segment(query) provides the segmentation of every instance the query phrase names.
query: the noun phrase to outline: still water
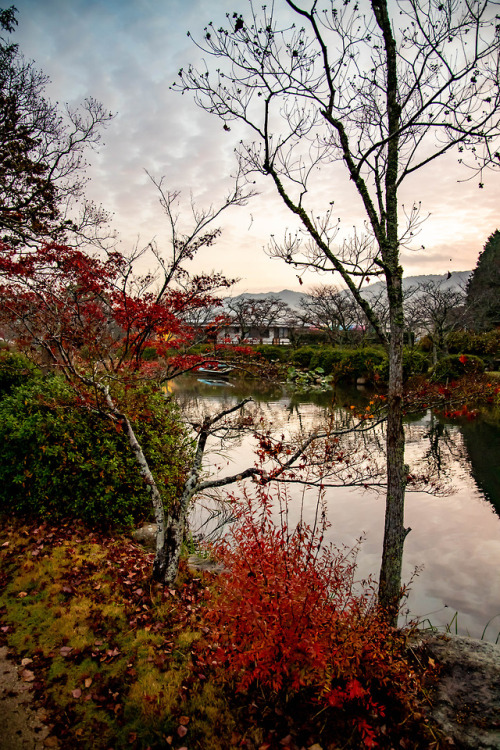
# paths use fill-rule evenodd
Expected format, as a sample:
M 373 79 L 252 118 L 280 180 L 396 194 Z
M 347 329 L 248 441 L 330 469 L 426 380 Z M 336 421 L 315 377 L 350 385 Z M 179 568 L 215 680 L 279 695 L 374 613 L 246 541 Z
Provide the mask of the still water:
M 408 582 L 417 568 L 407 602 L 408 618 L 418 618 L 424 624 L 479 638 L 495 641 L 500 633 L 500 425 L 498 415 L 486 412 L 473 421 L 446 421 L 427 411 L 406 424 L 407 441 L 406 460 L 413 472 L 426 473 L 430 470 L 440 483 L 440 493 L 407 492 L 405 522 L 412 529 L 406 539 L 403 572 L 404 581 Z M 186 414 L 194 418 L 230 407 L 246 396 L 253 396 L 254 404 L 249 407 L 278 434 L 289 434 L 317 426 L 334 399 L 336 418 L 342 419 L 349 404 L 366 401 L 366 395 L 358 392 L 292 394 L 280 387 L 266 389 L 247 384 L 210 384 L 192 376 L 173 382 L 172 387 Z M 363 534 L 364 538 L 358 558 L 358 578 L 378 577 L 383 535 L 385 498 L 383 492 L 345 487 L 336 487 L 325 490 L 329 522 L 328 540 L 338 545 L 352 545 Z M 213 441 L 205 462 L 211 476 L 232 474 L 253 465 L 255 441 L 250 430 L 226 442 Z M 290 510 L 291 519 L 299 517 L 301 507 L 306 520 L 311 520 L 316 510 L 317 491 L 293 488 Z M 204 529 L 210 502 L 200 501 L 191 520 L 192 530 Z M 368 438 L 368 451 L 383 461 L 383 430 L 383 426 Z

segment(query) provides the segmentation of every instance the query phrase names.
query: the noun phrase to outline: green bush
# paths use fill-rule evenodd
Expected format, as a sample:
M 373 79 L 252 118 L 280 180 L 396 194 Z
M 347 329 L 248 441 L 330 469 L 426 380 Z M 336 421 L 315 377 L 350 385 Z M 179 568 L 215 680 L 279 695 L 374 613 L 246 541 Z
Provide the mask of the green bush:
M 262 357 L 269 362 L 277 361 L 282 362 L 286 361 L 290 355 L 290 351 L 287 347 L 272 345 L 258 345 L 254 347 L 254 352 Z
M 432 380 L 439 382 L 444 382 L 448 380 L 453 380 L 461 377 L 467 374 L 476 374 L 484 372 L 485 368 L 485 363 L 481 358 L 474 355 L 462 355 L 454 354 L 442 358 L 435 366 L 432 373 Z
M 327 347 L 321 347 L 316 350 L 311 360 L 310 365 L 311 369 L 315 369 L 320 366 L 327 374 L 331 374 L 338 363 L 342 361 L 345 355 L 345 351 L 339 348 Z
M 145 361 L 156 361 L 158 358 L 156 347 L 152 346 L 148 346 L 150 347 L 145 347 L 145 348 L 142 354 L 142 359 Z
M 418 349 L 405 347 L 403 351 L 403 377 L 405 380 L 414 375 L 420 375 L 425 373 L 429 370 L 430 359 L 427 353 Z M 389 377 L 389 361 L 387 356 L 379 365 L 375 366 L 375 377 L 386 383 Z
M 376 378 L 377 371 L 387 360 L 387 355 L 382 347 L 346 348 L 325 346 L 321 347 L 304 347 L 295 351 L 292 356 L 292 362 L 295 366 L 307 368 L 312 371 L 321 368 L 326 375 L 333 375 L 335 380 L 354 380 L 359 377 Z
M 0 399 L 9 394 L 16 388 L 23 385 L 36 378 L 41 377 L 41 371 L 29 360 L 24 355 L 6 350 L 0 350 Z
M 428 353 L 432 352 L 433 348 L 433 343 L 431 337 L 425 334 L 422 338 L 420 338 L 417 345 L 419 350 L 424 351 L 422 352 Z
M 415 375 L 423 374 L 428 371 L 430 364 L 430 358 L 426 352 L 413 348 L 405 348 L 403 352 L 403 373 L 405 378 Z
M 292 356 L 293 364 L 300 367 L 306 367 L 311 371 L 321 368 L 326 375 L 333 375 L 336 381 L 347 380 L 355 380 L 360 377 L 364 377 L 370 380 L 381 380 L 385 383 L 388 379 L 389 367 L 387 354 L 382 347 L 345 348 L 326 346 L 317 348 L 305 347 L 296 351 Z M 403 358 L 404 378 L 414 374 L 421 374 L 427 371 L 429 364 L 429 358 L 425 352 L 411 348 L 405 348 Z
M 387 360 L 387 355 L 383 348 L 366 347 L 361 349 L 343 350 L 343 357 L 334 367 L 333 374 L 337 380 L 356 380 L 357 378 L 364 377 L 370 380 L 379 379 L 378 370 Z
M 0 401 L 0 511 L 22 515 L 59 518 L 72 516 L 91 524 L 105 527 L 129 525 L 147 517 L 152 509 L 146 486 L 138 473 L 132 453 L 120 426 L 77 405 L 76 398 L 64 380 L 58 377 L 38 379 L 18 388 Z M 132 414 L 134 426 L 167 504 L 179 493 L 188 457 L 185 436 L 175 407 L 161 395 L 144 386 L 127 391 L 124 397 L 127 413 Z
M 317 349 L 309 346 L 305 346 L 295 350 L 292 355 L 292 359 L 291 360 L 292 364 L 298 367 L 302 367 L 309 368 L 310 366 L 311 360 Z
M 492 330 L 484 333 L 474 333 L 466 331 L 456 331 L 448 334 L 446 341 L 450 354 L 465 353 L 478 355 L 485 358 L 498 356 L 500 353 L 500 330 Z

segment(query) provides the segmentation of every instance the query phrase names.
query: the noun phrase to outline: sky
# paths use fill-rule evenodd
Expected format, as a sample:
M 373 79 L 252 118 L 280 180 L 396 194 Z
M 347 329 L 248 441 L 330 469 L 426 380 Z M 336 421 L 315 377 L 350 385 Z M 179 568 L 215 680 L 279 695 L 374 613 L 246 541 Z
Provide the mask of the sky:
M 87 197 L 109 210 L 123 250 L 155 240 L 160 248 L 168 249 L 168 230 L 155 187 L 146 173 L 163 180 L 168 189 L 181 191 L 180 220 L 188 228 L 191 194 L 200 209 L 218 204 L 229 191 L 236 165 L 234 148 L 246 132 L 237 126 L 226 132 L 221 121 L 198 108 L 190 94 L 183 95 L 170 89 L 180 68 L 201 58 L 187 32 L 200 39 L 207 22 L 224 23 L 226 12 L 245 11 L 249 4 L 242 0 L 17 0 L 19 26 L 13 37 L 26 57 L 33 60 L 52 79 L 46 93 L 51 100 L 75 106 L 87 97 L 95 97 L 116 115 L 105 131 L 98 153 L 89 154 Z M 400 200 L 407 206 L 418 200 L 427 218 L 412 249 L 401 252 L 406 276 L 473 269 L 489 235 L 500 226 L 500 172 L 485 174 L 483 190 L 478 189 L 477 179 L 466 183 L 454 156 L 435 161 L 407 184 Z M 285 288 L 303 291 L 317 283 L 339 283 L 330 277 L 307 274 L 301 288 L 295 271 L 279 260 L 270 258 L 266 251 L 271 234 L 278 238 L 295 224 L 269 182 L 262 176 L 255 186 L 258 193 L 245 207 L 230 208 L 218 222 L 223 232 L 216 245 L 201 251 L 192 270 L 221 271 L 231 278 L 240 278 L 232 293 L 278 291 Z M 323 196 L 335 201 L 335 209 L 344 227 L 363 226 L 363 210 L 340 165 L 322 172 Z M 276 0 L 276 7 L 284 6 L 284 0 Z

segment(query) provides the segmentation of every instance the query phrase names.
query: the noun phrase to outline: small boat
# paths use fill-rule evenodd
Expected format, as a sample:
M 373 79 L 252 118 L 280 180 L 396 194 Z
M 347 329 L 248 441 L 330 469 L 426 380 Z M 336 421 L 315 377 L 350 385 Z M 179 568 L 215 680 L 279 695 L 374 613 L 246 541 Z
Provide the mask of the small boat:
M 232 372 L 234 368 L 228 367 L 214 368 L 216 367 L 205 366 L 207 367 L 200 367 L 196 370 L 196 374 L 201 374 L 205 376 L 209 376 L 212 378 L 224 378 L 228 376 Z

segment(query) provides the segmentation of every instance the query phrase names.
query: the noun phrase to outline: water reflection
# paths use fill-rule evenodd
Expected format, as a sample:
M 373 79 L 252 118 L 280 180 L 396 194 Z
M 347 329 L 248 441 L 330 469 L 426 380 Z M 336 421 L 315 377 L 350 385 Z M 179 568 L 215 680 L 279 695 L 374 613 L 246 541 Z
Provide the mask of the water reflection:
M 458 632 L 480 637 L 488 621 L 497 615 L 484 636 L 494 642 L 500 630 L 500 519 L 498 515 L 500 492 L 500 474 L 499 470 L 500 424 L 490 414 L 471 422 L 449 423 L 428 412 L 413 417 L 406 426 L 407 444 L 406 457 L 413 470 L 422 472 L 432 470 L 448 490 L 437 495 L 426 492 L 408 492 L 405 524 L 413 529 L 406 539 L 403 572 L 405 580 L 409 580 L 415 568 L 424 567 L 413 583 L 408 602 L 411 615 L 426 618 L 435 626 L 444 627 L 457 613 Z M 322 420 L 327 410 L 340 416 L 346 412 L 341 407 L 363 399 L 362 393 L 352 392 L 291 394 L 279 387 L 244 383 L 231 387 L 211 386 L 190 378 L 174 385 L 176 395 L 189 413 L 209 411 L 225 408 L 250 395 L 254 398 L 256 415 L 276 431 L 309 430 Z M 327 490 L 326 497 L 330 522 L 329 540 L 337 544 L 353 545 L 363 532 L 366 537 L 358 560 L 360 577 L 377 576 L 379 571 L 384 519 L 384 494 L 358 488 L 336 487 Z M 210 458 L 210 472 L 230 473 L 254 464 L 254 446 L 251 429 L 234 440 L 229 451 L 223 445 L 213 445 L 215 452 Z M 316 510 L 317 490 L 295 488 L 292 493 L 291 521 L 298 519 L 301 507 L 311 518 Z M 383 453 L 384 431 L 382 427 L 364 437 L 372 453 L 379 455 Z M 205 503 L 205 511 L 200 504 L 193 520 L 199 526 L 205 522 L 215 506 Z M 221 521 L 221 515 L 212 524 Z
M 481 419 L 465 422 L 461 427 L 464 442 L 470 462 L 472 475 L 476 483 L 485 496 L 492 504 L 500 516 L 500 431 L 498 418 L 493 422 L 493 415 L 483 414 Z

